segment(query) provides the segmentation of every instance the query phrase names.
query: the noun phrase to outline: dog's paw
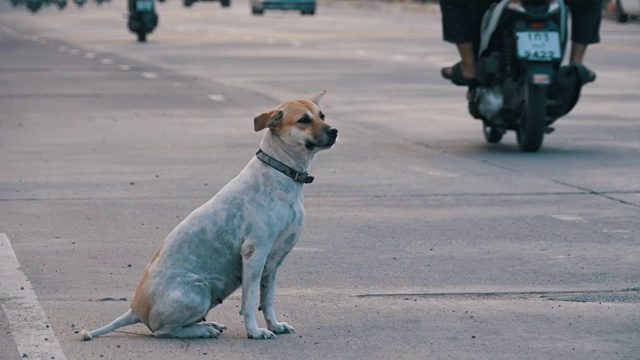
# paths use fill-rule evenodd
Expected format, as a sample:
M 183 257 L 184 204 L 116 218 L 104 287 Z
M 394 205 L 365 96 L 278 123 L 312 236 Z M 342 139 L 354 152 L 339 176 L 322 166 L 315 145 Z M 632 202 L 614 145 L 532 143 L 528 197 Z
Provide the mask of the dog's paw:
M 252 331 L 248 331 L 247 335 L 249 339 L 275 339 L 276 335 L 272 332 L 265 328 L 256 328 L 256 329 Z
M 275 323 L 268 323 L 268 329 L 274 333 L 277 334 L 284 334 L 293 333 L 295 332 L 294 328 L 287 323 L 285 322 L 277 322 Z
M 203 326 L 203 330 L 201 333 L 200 338 L 219 338 L 221 331 L 219 331 L 212 327 L 208 326 L 204 327 Z
M 225 325 L 213 322 L 205 322 L 201 324 L 204 325 L 209 326 L 221 333 L 228 328 L 227 327 Z

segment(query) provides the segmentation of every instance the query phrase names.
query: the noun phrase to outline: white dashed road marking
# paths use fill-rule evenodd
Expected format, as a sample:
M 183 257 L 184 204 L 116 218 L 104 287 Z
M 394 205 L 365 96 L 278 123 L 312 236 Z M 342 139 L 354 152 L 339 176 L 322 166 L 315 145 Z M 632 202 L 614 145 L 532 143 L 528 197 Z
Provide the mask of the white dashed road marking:
M 225 100 L 225 99 L 224 95 L 218 94 L 208 94 L 207 97 L 209 99 L 216 102 L 221 102 Z
M 579 216 L 569 215 L 565 215 L 559 214 L 557 215 L 551 215 L 551 217 L 552 217 L 559 220 L 571 222 L 578 222 L 583 223 L 587 221 L 583 218 Z
M 320 252 L 324 251 L 323 249 L 311 247 L 295 247 L 291 250 L 299 252 Z
M 113 64 L 113 60 L 108 58 L 103 58 L 102 60 L 101 58 L 101 63 L 106 65 Z
M 84 54 L 84 57 L 88 59 L 92 59 L 96 57 L 96 54 L 91 52 L 88 52 Z
M 5 233 L 0 233 L 0 298 L 3 298 L 2 308 L 9 323 L 12 335 L 18 351 L 17 356 L 12 357 L 7 354 L 8 358 L 20 358 L 42 360 L 46 359 L 67 360 L 40 304 L 30 282 L 21 270 L 20 265 Z
M 145 79 L 156 79 L 158 78 L 158 74 L 151 72 L 143 72 L 142 75 Z
M 123 71 L 127 71 L 131 69 L 131 66 L 127 65 L 120 65 L 118 68 Z

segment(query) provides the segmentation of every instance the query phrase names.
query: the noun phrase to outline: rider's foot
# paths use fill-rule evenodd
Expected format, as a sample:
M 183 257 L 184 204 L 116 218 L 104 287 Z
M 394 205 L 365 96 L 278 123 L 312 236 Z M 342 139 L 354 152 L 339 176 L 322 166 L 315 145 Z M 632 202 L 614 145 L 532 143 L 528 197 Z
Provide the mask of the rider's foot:
M 585 66 L 583 62 L 581 61 L 577 61 L 573 60 L 575 61 L 571 61 L 571 65 L 578 65 L 584 68 L 588 74 L 586 79 L 583 79 L 583 81 L 590 82 L 595 81 L 596 77 L 596 73 L 592 70 Z
M 451 81 L 456 85 L 467 86 L 471 86 L 475 85 L 475 64 L 468 64 L 460 62 L 450 67 L 446 67 L 441 69 L 441 73 L 442 77 Z

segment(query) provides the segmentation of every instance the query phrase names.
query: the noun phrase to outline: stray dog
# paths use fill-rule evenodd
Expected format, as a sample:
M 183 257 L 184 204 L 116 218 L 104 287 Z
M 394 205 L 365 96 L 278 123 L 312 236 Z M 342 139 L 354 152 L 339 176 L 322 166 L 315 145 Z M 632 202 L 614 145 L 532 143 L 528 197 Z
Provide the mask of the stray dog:
M 259 151 L 243 170 L 210 200 L 187 216 L 167 237 L 144 271 L 129 310 L 110 324 L 91 332 L 81 330 L 81 339 L 88 340 L 124 326 L 142 322 L 158 337 L 193 338 L 217 338 L 226 327 L 220 324 L 203 321 L 206 314 L 242 285 L 242 306 L 240 312 L 243 316 L 248 337 L 254 339 L 272 339 L 278 334 L 295 332 L 288 323 L 277 321 L 274 309 L 274 295 L 277 269 L 298 241 L 304 217 L 302 185 L 313 182 L 313 177 L 307 173 L 316 152 L 332 147 L 336 142 L 338 130 L 326 124 L 319 104 L 324 92 L 311 99 L 284 102 L 276 109 L 254 117 L 254 131 L 268 130 L 261 142 Z M 267 328 L 259 328 L 255 318 L 259 297 Z

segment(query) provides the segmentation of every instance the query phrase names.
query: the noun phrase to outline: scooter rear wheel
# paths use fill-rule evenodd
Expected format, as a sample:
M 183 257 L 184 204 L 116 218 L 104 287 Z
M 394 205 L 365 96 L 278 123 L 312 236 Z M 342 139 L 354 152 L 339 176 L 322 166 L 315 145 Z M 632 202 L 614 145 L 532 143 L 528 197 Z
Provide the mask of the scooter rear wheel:
M 537 152 L 540 148 L 542 144 L 546 127 L 547 107 L 547 87 L 533 84 L 527 79 L 524 85 L 525 89 L 523 108 L 519 126 L 517 130 L 517 137 L 519 149 L 524 152 Z
M 143 31 L 141 31 L 137 33 L 137 36 L 138 42 L 146 42 L 146 37 L 147 33 Z

